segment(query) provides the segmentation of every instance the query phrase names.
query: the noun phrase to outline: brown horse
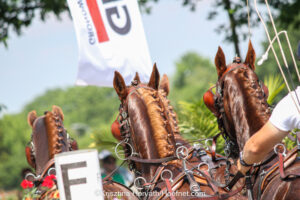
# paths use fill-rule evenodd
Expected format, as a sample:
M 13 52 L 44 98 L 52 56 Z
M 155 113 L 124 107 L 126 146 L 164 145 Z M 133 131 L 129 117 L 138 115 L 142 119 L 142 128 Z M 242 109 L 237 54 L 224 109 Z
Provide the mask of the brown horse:
M 31 111 L 28 115 L 28 122 L 32 129 L 32 139 L 29 146 L 26 147 L 26 157 L 29 165 L 35 169 L 35 174 L 28 174 L 26 179 L 33 181 L 35 185 L 38 189 L 36 194 L 42 196 L 38 199 L 44 199 L 53 198 L 50 196 L 57 192 L 57 187 L 55 184 L 51 189 L 47 190 L 41 186 L 41 184 L 47 175 L 55 174 L 54 159 L 54 155 L 63 152 L 77 150 L 78 148 L 76 141 L 70 138 L 69 137 L 63 125 L 64 116 L 62 110 L 57 106 L 53 106 L 51 111 L 45 112 L 45 115 L 38 117 L 37 116 L 35 111 Z M 103 187 L 105 194 L 105 199 L 113 199 L 118 192 L 123 194 L 123 199 L 137 199 L 134 195 L 131 190 L 124 186 L 118 183 L 108 180 L 103 183 Z
M 207 176 L 197 173 L 197 166 L 204 161 L 192 147 L 180 136 L 176 114 L 170 105 L 167 96 L 169 92 L 169 83 L 165 75 L 159 87 L 160 76 L 155 64 L 148 84 L 141 83 L 137 73 L 130 86 L 126 86 L 123 77 L 117 72 L 115 72 L 114 83 L 114 87 L 121 101 L 119 119 L 121 130 L 121 144 L 123 144 L 126 158 L 128 159 L 130 168 L 134 171 L 137 177 L 144 177 L 137 179 L 143 181 L 143 192 L 157 192 L 155 197 L 144 193 L 144 198 L 156 199 L 167 198 L 166 193 L 171 191 L 182 192 L 177 194 L 175 199 L 184 199 L 201 198 L 205 199 L 212 198 L 216 194 L 223 194 L 227 191 L 212 185 Z M 181 143 L 186 145 L 189 153 L 186 159 L 178 159 L 173 155 L 178 155 L 178 149 L 182 147 Z M 172 172 L 172 182 L 169 187 L 165 178 L 169 178 Z M 218 168 L 223 170 L 222 174 L 218 180 L 224 181 L 224 166 Z M 207 170 L 207 166 L 201 164 L 199 168 L 202 172 Z M 200 192 L 200 196 L 192 196 L 191 193 L 196 190 Z M 243 198 L 240 194 L 232 198 L 240 199 Z M 213 195 L 209 197 L 204 195 Z M 206 158 L 209 156 L 205 153 Z
M 242 150 L 247 140 L 267 122 L 270 116 L 270 109 L 267 103 L 267 89 L 259 80 L 255 72 L 255 52 L 250 41 L 246 58 L 243 64 L 238 57 L 232 64 L 226 66 L 225 56 L 220 46 L 215 58 L 215 63 L 218 76 L 218 81 L 216 85 L 216 95 L 214 96 L 215 104 L 207 103 L 211 111 L 218 117 L 219 127 L 226 138 L 226 144 L 225 151 L 233 158 L 237 159 L 239 151 Z M 266 160 L 256 167 L 253 173 L 254 189 L 254 197 L 257 199 L 300 199 L 300 178 L 296 179 L 285 181 L 280 178 L 278 168 L 277 157 L 272 150 Z M 285 169 L 286 173 L 300 171 L 300 162 L 296 162 Z

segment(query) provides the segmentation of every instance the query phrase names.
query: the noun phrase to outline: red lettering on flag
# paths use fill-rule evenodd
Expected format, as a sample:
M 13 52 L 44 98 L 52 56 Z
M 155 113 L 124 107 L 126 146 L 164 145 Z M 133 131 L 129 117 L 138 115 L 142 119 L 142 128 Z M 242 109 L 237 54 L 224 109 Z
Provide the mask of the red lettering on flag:
M 89 11 L 93 21 L 97 33 L 98 41 L 99 43 L 109 41 L 109 40 L 103 21 L 100 12 L 97 2 L 97 0 L 87 0 L 87 5 L 89 9 Z

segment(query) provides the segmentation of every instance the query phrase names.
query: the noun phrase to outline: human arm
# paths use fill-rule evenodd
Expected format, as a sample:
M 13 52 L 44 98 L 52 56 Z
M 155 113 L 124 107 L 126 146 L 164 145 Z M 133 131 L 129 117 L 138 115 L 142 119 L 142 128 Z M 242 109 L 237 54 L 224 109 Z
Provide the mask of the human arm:
M 248 164 L 253 164 L 262 161 L 273 148 L 277 143 L 281 142 L 284 137 L 288 135 L 288 131 L 284 131 L 277 128 L 269 121 L 265 124 L 265 125 L 248 140 L 245 145 L 243 151 L 243 160 Z M 249 167 L 242 166 L 239 160 L 238 163 L 238 170 L 244 174 L 251 168 Z

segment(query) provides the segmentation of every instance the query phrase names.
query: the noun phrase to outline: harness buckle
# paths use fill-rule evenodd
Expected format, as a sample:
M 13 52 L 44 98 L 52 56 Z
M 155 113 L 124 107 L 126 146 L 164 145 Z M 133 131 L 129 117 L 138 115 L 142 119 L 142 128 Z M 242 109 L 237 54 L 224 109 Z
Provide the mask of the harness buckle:
M 127 118 L 127 112 L 123 111 L 121 114 L 122 118 L 125 119 Z
M 141 176 L 136 178 L 135 178 L 134 182 L 134 186 L 139 190 L 143 190 L 145 188 L 143 187 L 148 187 L 151 185 L 145 185 L 147 182 L 145 178 Z M 144 184 L 139 183 L 138 185 L 137 182 L 138 181 L 140 180 L 144 181 L 142 183 Z
M 188 148 L 184 146 L 179 146 L 176 150 L 176 157 L 179 159 L 184 160 L 188 157 L 189 151 L 188 153 Z
M 56 170 L 53 166 L 52 168 L 49 168 L 48 173 L 49 176 L 52 174 L 56 175 L 55 174 Z M 52 172 L 50 171 L 54 171 L 54 173 L 50 173 Z
M 27 173 L 25 176 L 25 180 L 31 181 L 33 181 L 27 178 L 32 177 L 33 177 L 34 182 L 36 180 L 41 176 L 36 176 L 35 174 L 31 173 Z
M 280 143 L 279 143 L 274 146 L 274 151 L 277 155 L 279 151 L 278 150 L 279 147 L 282 147 L 283 149 L 283 153 L 282 154 L 285 158 L 286 154 L 286 149 L 284 145 Z
M 160 176 L 163 181 L 165 181 L 165 179 L 168 179 L 172 184 L 173 180 L 173 175 L 172 171 L 168 169 L 164 169 L 161 173 L 161 175 Z M 166 173 L 169 173 L 170 175 L 170 177 L 168 178 L 164 178 L 164 176 L 162 176 Z
M 131 153 L 129 156 L 131 156 L 135 154 L 133 147 L 132 148 L 131 144 L 128 143 L 128 138 L 125 138 L 125 139 L 121 141 L 116 145 L 114 151 L 115 149 L 115 155 L 116 155 L 118 159 L 123 160 L 127 160 L 127 158 L 123 158 L 120 156 L 120 152 L 124 152 L 124 150 L 118 150 L 119 146 L 123 144 L 128 145 L 130 147 Z M 123 154 L 124 156 L 126 155 L 124 154 Z
M 208 163 L 206 162 L 202 162 L 198 164 L 198 167 L 197 165 L 198 170 L 201 170 L 200 168 L 202 167 L 200 166 L 206 165 L 208 168 L 209 171 L 210 167 Z

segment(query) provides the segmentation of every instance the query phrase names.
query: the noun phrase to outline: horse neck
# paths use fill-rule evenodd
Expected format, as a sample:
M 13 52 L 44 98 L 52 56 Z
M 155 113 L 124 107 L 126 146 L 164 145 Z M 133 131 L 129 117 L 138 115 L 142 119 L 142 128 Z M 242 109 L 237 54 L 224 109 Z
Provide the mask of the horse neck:
M 263 90 L 259 84 L 254 84 L 253 80 L 258 78 L 254 74 L 246 78 L 234 79 L 228 79 L 226 85 L 228 86 L 227 91 L 224 95 L 224 99 L 228 101 L 224 103 L 225 113 L 229 113 L 229 121 L 231 129 L 235 132 L 237 142 L 240 150 L 243 148 L 247 140 L 261 128 L 267 121 L 270 115 L 270 111 L 268 105 L 264 96 Z
M 164 108 L 159 107 L 159 100 L 157 96 L 157 91 L 147 91 L 143 88 L 141 88 L 129 96 L 128 105 L 128 113 L 132 127 L 132 131 L 131 136 L 135 150 L 136 150 L 141 158 L 146 159 L 154 159 L 167 157 L 173 155 L 175 150 L 175 141 L 173 135 L 168 132 L 166 128 L 167 121 L 162 115 L 162 111 Z M 150 179 L 153 178 L 157 165 L 141 164 L 141 173 Z
M 141 158 L 146 159 L 154 159 L 159 157 L 154 141 L 152 134 L 152 130 L 149 117 L 144 113 L 147 113 L 147 109 L 141 98 L 136 97 L 136 93 L 133 93 L 130 98 L 132 98 L 128 105 L 128 113 L 131 124 L 131 139 L 134 151 L 138 153 Z M 149 167 L 149 165 L 142 164 L 136 163 L 137 170 L 140 170 L 143 175 L 149 180 L 154 176 L 155 170 L 153 166 Z

